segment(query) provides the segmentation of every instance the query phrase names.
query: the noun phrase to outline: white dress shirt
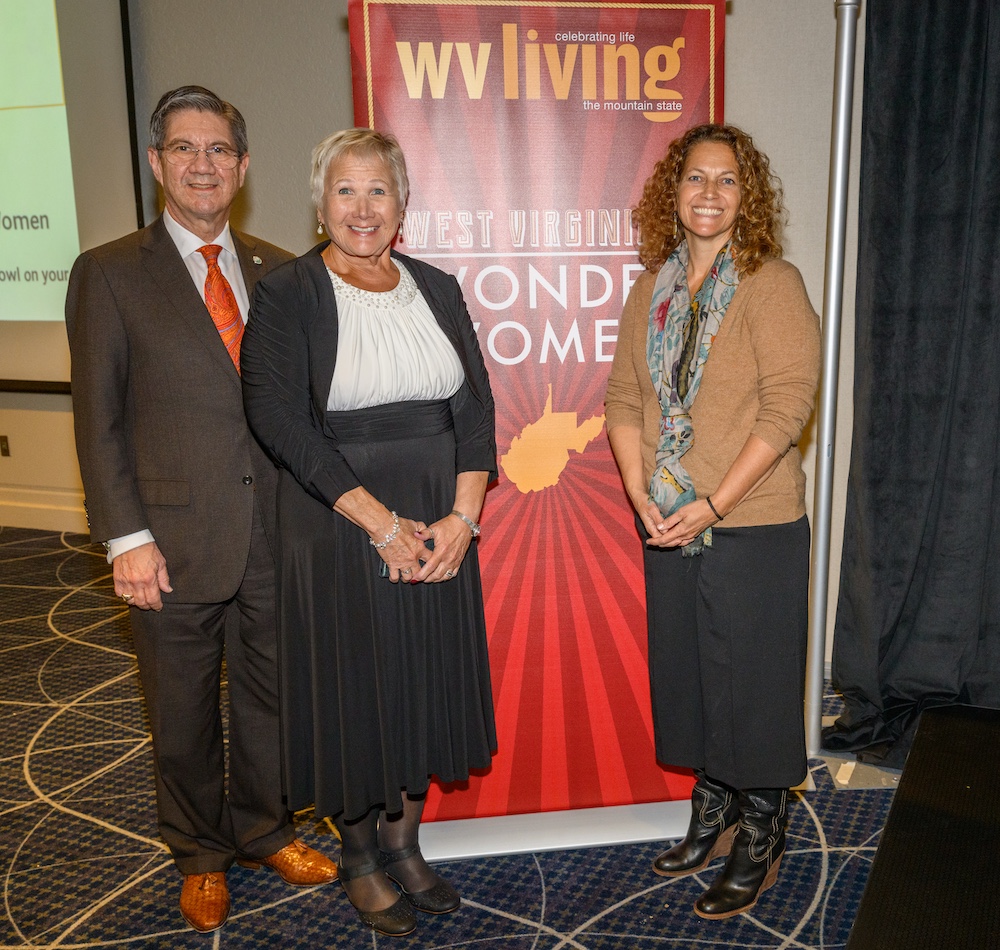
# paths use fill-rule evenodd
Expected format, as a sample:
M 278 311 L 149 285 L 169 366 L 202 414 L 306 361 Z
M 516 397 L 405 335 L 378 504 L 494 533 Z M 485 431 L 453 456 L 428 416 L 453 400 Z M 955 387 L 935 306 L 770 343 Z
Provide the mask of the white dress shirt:
M 247 319 L 249 304 L 249 300 L 228 222 L 221 233 L 213 240 L 206 242 L 179 224 L 164 209 L 163 218 L 166 229 L 174 242 L 200 294 L 204 301 L 204 287 L 207 275 L 207 263 L 199 249 L 207 244 L 220 245 L 223 249 L 218 258 L 221 271 L 231 286 L 245 325 Z

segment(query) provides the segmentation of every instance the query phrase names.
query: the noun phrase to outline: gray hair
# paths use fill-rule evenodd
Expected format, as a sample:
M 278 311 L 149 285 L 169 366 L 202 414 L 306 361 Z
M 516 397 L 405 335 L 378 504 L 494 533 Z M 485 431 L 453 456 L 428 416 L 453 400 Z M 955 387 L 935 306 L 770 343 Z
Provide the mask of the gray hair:
M 404 156 L 396 138 L 391 133 L 382 133 L 366 128 L 353 128 L 333 133 L 317 145 L 312 152 L 311 192 L 314 205 L 319 209 L 324 195 L 326 175 L 330 165 L 348 154 L 366 158 L 377 158 L 384 162 L 392 178 L 401 209 L 405 207 L 408 197 L 409 185 Z
M 208 112 L 222 117 L 228 122 L 236 149 L 240 157 L 248 153 L 248 140 L 245 120 L 237 108 L 206 88 L 195 85 L 186 85 L 170 91 L 163 95 L 152 114 L 150 121 L 150 146 L 157 151 L 164 147 L 167 121 L 169 116 L 179 111 L 191 109 L 202 112 Z

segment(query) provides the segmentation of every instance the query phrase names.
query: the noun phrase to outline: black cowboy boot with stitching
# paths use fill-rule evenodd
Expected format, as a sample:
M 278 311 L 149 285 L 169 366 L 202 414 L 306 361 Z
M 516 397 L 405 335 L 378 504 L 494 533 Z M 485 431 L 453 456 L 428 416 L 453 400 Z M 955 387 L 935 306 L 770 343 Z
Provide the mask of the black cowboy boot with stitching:
M 739 819 L 736 833 L 727 863 L 717 879 L 696 902 L 694 908 L 697 915 L 708 919 L 723 919 L 753 908 L 762 893 L 774 884 L 785 848 L 785 829 L 787 821 L 787 789 L 752 789 L 739 792 Z
M 692 815 L 686 835 L 680 842 L 658 856 L 653 863 L 654 872 L 664 876 L 677 877 L 699 872 L 714 859 L 729 854 L 739 815 L 739 807 L 735 790 L 714 781 L 706 776 L 704 771 L 695 769 L 697 781 L 692 792 Z

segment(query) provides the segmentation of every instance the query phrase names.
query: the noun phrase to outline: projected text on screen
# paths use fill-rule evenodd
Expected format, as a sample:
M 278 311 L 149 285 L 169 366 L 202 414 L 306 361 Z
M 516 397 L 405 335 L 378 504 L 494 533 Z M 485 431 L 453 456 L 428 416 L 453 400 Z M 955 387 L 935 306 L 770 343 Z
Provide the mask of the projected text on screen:
M 54 5 L 30 0 L 4 0 L 4 29 L 0 36 L 0 320 L 61 320 L 69 270 L 79 250 L 79 242 L 55 11 Z

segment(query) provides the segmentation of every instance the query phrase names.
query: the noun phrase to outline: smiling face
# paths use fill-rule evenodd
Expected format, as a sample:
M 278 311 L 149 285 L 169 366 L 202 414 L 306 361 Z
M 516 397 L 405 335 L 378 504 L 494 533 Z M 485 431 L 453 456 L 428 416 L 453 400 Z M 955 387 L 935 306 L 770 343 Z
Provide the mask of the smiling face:
M 741 203 L 741 192 L 737 162 L 732 149 L 722 142 L 703 141 L 693 146 L 688 153 L 677 190 L 677 212 L 689 245 L 701 244 L 716 252 L 724 246 L 731 236 L 737 221 Z
M 331 164 L 326 173 L 324 193 L 317 214 L 331 239 L 329 252 L 335 264 L 333 270 L 343 273 L 366 263 L 376 264 L 386 258 L 402 219 L 402 206 L 389 170 L 381 159 L 347 153 Z
M 219 168 L 207 159 L 203 151 L 199 151 L 194 162 L 187 165 L 173 165 L 166 161 L 164 154 L 150 147 L 148 155 L 154 175 L 163 189 L 166 209 L 177 222 L 206 241 L 214 239 L 222 230 L 228 219 L 231 206 L 244 180 L 249 161 L 249 155 L 243 155 L 236 166 L 230 169 Z M 182 144 L 198 149 L 220 146 L 237 151 L 228 121 L 222 116 L 193 109 L 183 109 L 168 116 L 165 129 L 164 148 Z

